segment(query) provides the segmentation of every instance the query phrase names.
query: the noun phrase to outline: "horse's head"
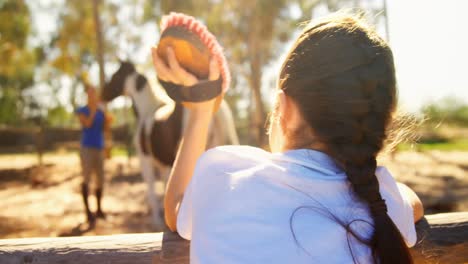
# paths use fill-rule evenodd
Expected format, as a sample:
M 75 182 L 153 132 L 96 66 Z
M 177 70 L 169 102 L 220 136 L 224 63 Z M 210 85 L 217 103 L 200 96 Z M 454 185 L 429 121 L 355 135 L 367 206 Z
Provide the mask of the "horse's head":
M 112 75 L 110 82 L 106 83 L 102 91 L 101 98 L 106 102 L 110 101 L 124 93 L 124 88 L 126 79 L 132 74 L 136 71 L 134 66 L 131 62 L 127 62 L 123 61 L 120 66 L 118 70 Z

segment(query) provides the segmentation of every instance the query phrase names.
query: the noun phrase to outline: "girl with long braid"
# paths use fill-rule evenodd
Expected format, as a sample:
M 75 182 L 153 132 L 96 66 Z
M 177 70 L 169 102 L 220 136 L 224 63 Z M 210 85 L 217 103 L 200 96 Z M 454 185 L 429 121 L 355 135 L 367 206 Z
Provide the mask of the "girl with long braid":
M 374 31 L 357 18 L 343 15 L 323 19 L 307 26 L 300 35 L 287 55 L 280 72 L 275 107 L 271 116 L 269 133 L 271 152 L 248 146 L 227 146 L 211 149 L 204 153 L 209 123 L 213 112 L 214 100 L 194 104 L 168 184 L 165 199 L 165 219 L 170 229 L 191 240 L 191 263 L 413 263 L 408 248 L 416 243 L 415 222 L 423 216 L 422 204 L 414 192 L 404 185 L 396 182 L 386 168 L 377 166 L 377 156 L 384 146 L 393 119 L 397 97 L 394 64 L 391 49 Z M 192 86 L 199 81 L 179 66 L 172 51 L 167 52 L 168 65 L 161 59 L 153 48 L 153 60 L 160 80 L 173 82 L 185 86 Z M 211 63 L 209 80 L 218 80 L 219 72 L 216 63 Z

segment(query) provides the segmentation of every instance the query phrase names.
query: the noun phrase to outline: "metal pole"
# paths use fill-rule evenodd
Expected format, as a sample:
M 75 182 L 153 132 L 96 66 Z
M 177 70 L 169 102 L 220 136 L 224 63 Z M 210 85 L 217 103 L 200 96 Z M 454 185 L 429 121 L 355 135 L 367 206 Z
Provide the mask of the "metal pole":
M 383 6 L 385 18 L 384 25 L 385 23 L 385 29 L 387 42 L 390 42 L 390 38 L 389 25 L 388 20 L 389 20 L 388 16 L 387 1 L 385 0 L 383 0 Z

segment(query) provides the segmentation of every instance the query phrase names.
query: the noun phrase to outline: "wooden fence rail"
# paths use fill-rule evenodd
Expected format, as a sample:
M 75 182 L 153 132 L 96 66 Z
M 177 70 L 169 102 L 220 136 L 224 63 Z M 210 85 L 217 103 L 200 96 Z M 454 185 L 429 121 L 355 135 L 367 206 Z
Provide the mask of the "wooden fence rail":
M 62 143 L 79 142 L 81 135 L 81 129 L 79 128 L 44 127 L 42 128 L 37 126 L 35 127 L 20 128 L 12 127 L 4 127 L 0 126 L 0 151 L 7 151 L 11 149 L 24 151 L 28 148 L 36 148 L 38 144 L 43 145 L 43 147 L 50 147 Z M 114 141 L 125 143 L 131 138 L 129 127 L 121 125 L 123 126 L 112 127 L 112 137 Z
M 122 235 L 75 237 L 6 239 L 0 241 L 0 264 L 29 264 L 58 263 L 62 264 L 73 263 L 87 264 L 94 263 L 111 263 L 122 264 L 126 263 L 185 264 L 189 263 L 189 242 L 184 240 L 174 233 L 161 233 L 129 234 Z M 468 263 L 468 212 L 452 213 L 429 215 L 417 223 L 418 245 L 411 250 L 417 263 L 448 263 L 452 264 L 463 263 Z

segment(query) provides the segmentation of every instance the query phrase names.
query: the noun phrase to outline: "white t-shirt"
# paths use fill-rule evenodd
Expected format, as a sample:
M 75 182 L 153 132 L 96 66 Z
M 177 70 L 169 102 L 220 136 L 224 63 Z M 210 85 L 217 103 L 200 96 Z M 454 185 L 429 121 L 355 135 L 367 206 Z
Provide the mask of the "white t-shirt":
M 212 149 L 203 154 L 197 164 L 193 177 L 186 191 L 180 207 L 177 222 L 177 230 L 181 236 L 191 241 L 190 263 L 214 264 L 225 263 L 353 263 L 353 258 L 349 250 L 346 229 L 331 219 L 335 217 L 346 224 L 357 218 L 369 222 L 355 221 L 351 226 L 360 236 L 369 237 L 373 229 L 370 225 L 372 221 L 366 208 L 362 203 L 357 202 L 344 172 L 336 166 L 332 159 L 324 153 L 312 150 L 302 149 L 273 154 L 260 149 L 246 146 L 225 146 Z M 387 204 L 388 213 L 402 234 L 408 246 L 412 246 L 417 242 L 412 207 L 399 190 L 395 180 L 384 167 L 378 167 L 376 173 L 380 186 L 380 191 Z M 358 263 L 371 263 L 371 253 L 369 248 L 350 238 L 354 256 Z

